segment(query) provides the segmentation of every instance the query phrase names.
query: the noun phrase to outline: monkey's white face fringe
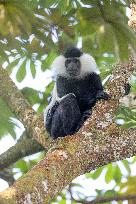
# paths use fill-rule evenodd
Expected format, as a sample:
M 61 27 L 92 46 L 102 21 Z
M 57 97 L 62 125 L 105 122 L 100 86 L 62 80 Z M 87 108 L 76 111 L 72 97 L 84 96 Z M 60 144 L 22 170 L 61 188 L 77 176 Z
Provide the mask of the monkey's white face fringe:
M 95 73 L 99 74 L 99 70 L 94 59 L 91 55 L 87 54 L 83 54 L 79 59 L 80 59 L 81 65 L 81 76 L 86 75 L 88 73 Z
M 57 57 L 53 62 L 51 66 L 53 73 L 57 76 L 58 75 L 65 76 L 66 75 L 65 66 L 65 57 L 61 55 Z
M 96 63 L 94 59 L 91 55 L 87 54 L 83 54 L 79 59 L 81 63 L 81 72 L 79 77 L 81 78 L 87 74 L 91 73 L 95 73 L 99 74 L 99 69 L 97 67 Z M 66 58 L 63 56 L 61 55 L 57 57 L 52 64 L 52 66 L 51 67 L 54 74 L 55 75 L 67 76 L 66 70 L 65 67 L 65 62 Z

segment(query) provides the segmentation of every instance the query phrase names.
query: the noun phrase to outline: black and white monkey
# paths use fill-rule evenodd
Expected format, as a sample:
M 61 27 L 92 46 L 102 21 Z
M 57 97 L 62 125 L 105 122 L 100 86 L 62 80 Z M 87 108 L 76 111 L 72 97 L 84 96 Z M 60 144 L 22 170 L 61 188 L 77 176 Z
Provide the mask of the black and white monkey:
M 99 73 L 96 63 L 94 59 L 90 54 L 82 53 L 79 49 L 74 47 L 69 47 L 63 55 L 58 56 L 53 62 L 52 67 L 56 74 L 56 82 L 54 87 L 51 101 L 47 107 L 44 112 L 44 118 L 45 124 L 47 131 L 51 136 L 51 137 L 55 139 L 59 137 L 63 137 L 67 135 L 70 135 L 74 133 L 83 125 L 84 121 L 88 118 L 91 113 L 91 109 L 95 104 L 97 100 L 102 99 L 108 100 L 108 93 L 104 92 L 100 77 L 98 73 Z

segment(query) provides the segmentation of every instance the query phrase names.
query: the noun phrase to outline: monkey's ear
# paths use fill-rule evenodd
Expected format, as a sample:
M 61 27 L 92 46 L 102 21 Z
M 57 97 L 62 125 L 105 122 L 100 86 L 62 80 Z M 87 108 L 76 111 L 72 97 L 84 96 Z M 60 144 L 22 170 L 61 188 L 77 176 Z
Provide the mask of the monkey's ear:
M 81 55 L 80 59 L 81 65 L 81 71 L 83 75 L 87 73 L 94 73 L 99 74 L 100 72 L 95 61 L 95 60 L 91 55 L 84 53 L 85 54 Z
M 62 55 L 61 55 L 57 57 L 53 62 L 51 66 L 52 72 L 55 73 L 53 74 L 57 76 L 58 75 L 62 75 L 62 76 L 66 75 L 65 66 L 65 57 Z

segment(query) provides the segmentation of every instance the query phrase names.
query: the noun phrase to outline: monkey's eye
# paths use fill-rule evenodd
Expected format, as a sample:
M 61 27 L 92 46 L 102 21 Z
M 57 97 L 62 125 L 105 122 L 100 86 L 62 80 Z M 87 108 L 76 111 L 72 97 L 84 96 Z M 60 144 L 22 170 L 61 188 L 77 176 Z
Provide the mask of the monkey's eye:
M 72 61 L 69 59 L 68 58 L 65 62 L 66 65 L 70 63 Z

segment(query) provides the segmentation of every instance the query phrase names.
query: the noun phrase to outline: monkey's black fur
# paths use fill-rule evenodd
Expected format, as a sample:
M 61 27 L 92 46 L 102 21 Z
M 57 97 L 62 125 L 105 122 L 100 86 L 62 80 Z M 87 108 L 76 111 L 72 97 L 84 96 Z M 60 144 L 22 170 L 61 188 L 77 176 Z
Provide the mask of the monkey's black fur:
M 79 57 L 83 54 L 78 48 L 74 47 L 70 47 L 65 51 L 64 56 L 66 58 L 70 58 Z
M 128 83 L 126 83 L 124 87 L 125 91 L 125 95 L 128 95 L 130 93 L 131 85 Z
M 54 113 L 52 117 L 52 123 L 50 131 L 51 137 L 52 135 L 54 139 L 60 136 L 70 135 L 74 133 L 77 127 L 82 115 L 81 114 L 77 101 L 75 96 L 71 94 L 69 94 L 66 98 L 61 101 L 58 107 Z M 71 104 L 73 105 L 70 105 Z
M 81 71 L 84 69 L 84 64 L 81 57 L 84 54 L 77 48 L 68 48 L 64 54 L 65 60 L 65 64 L 63 68 L 65 69 L 64 74 L 60 74 L 58 73 L 56 81 L 56 86 L 55 95 L 60 98 L 55 98 L 56 96 L 52 96 L 52 101 L 47 108 L 45 115 L 45 122 L 46 128 L 50 135 L 55 139 L 60 136 L 61 137 L 72 134 L 79 130 L 79 129 L 83 124 L 85 120 L 89 117 L 91 113 L 91 109 L 95 104 L 97 100 L 102 99 L 108 100 L 108 94 L 104 92 L 100 77 L 96 72 L 92 70 L 88 71 L 83 75 Z M 89 61 L 91 58 L 92 66 L 96 66 L 94 59 L 90 55 Z M 67 60 L 68 57 L 68 62 Z
M 56 84 L 57 84 L 57 91 L 58 95 L 60 98 L 67 94 L 72 93 L 74 93 L 80 109 L 82 113 L 87 110 L 94 106 L 96 102 L 97 98 L 97 93 L 103 91 L 103 88 L 100 79 L 99 75 L 95 74 L 96 73 L 92 73 L 78 80 L 74 78 L 68 78 L 60 76 L 58 76 Z M 63 87 L 62 85 L 63 83 Z

